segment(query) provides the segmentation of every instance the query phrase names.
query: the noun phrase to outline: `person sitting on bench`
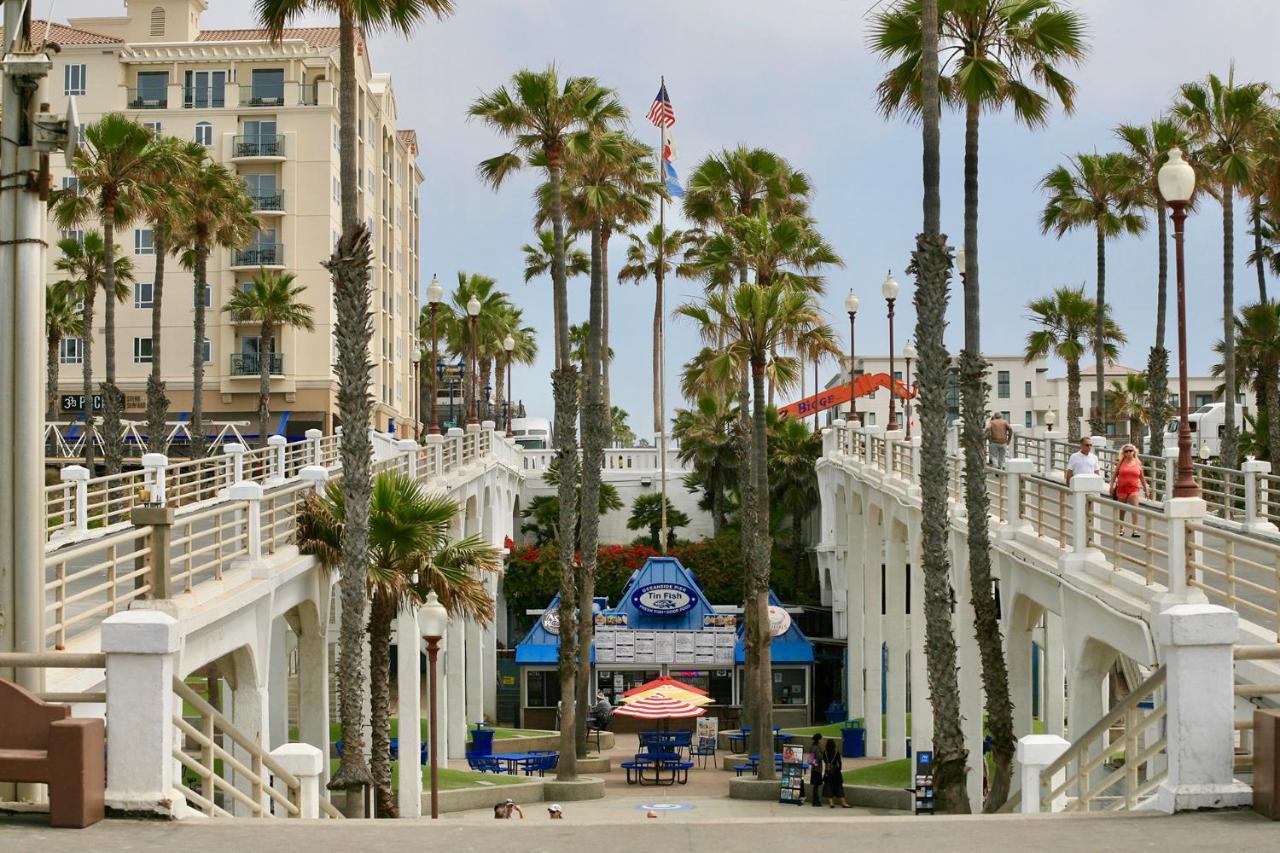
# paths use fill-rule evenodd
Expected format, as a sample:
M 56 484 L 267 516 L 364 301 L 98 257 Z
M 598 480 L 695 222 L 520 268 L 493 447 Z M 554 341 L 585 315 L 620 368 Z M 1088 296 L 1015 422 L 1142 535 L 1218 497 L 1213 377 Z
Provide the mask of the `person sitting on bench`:
M 590 712 L 589 719 L 591 726 L 601 731 L 608 730 L 610 725 L 613 712 L 613 708 L 605 694 L 601 692 L 597 693 L 596 702 L 592 707 Z

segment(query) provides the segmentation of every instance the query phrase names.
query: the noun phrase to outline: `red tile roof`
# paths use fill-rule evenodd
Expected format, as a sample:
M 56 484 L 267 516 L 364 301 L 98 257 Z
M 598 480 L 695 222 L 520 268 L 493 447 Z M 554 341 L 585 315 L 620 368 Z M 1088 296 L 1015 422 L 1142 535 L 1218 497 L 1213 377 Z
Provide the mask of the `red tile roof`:
M 397 130 L 398 139 L 406 145 L 414 154 L 418 154 L 418 144 L 416 130 Z
M 124 43 L 122 39 L 91 32 L 56 23 L 51 24 L 41 20 L 32 20 L 32 39 L 37 44 L 47 41 L 63 45 L 119 44 Z M 3 28 L 0 28 L 0 41 L 2 41 Z
M 300 39 L 306 41 L 312 48 L 335 48 L 339 46 L 340 31 L 339 27 L 312 27 L 310 28 L 285 28 L 283 35 L 284 39 Z M 238 41 L 266 41 L 268 38 L 266 29 L 256 28 L 252 29 L 235 29 L 205 30 L 198 35 L 196 40 L 205 42 Z

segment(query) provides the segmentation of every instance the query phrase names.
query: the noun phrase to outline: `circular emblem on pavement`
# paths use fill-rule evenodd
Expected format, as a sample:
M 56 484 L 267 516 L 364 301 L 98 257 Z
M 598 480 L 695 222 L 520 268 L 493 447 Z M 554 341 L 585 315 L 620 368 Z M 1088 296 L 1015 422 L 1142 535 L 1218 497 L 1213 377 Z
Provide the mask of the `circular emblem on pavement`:
M 637 805 L 635 808 L 642 811 L 668 812 L 690 810 L 696 809 L 695 805 L 687 803 L 673 803 L 665 802 L 663 803 L 645 803 Z

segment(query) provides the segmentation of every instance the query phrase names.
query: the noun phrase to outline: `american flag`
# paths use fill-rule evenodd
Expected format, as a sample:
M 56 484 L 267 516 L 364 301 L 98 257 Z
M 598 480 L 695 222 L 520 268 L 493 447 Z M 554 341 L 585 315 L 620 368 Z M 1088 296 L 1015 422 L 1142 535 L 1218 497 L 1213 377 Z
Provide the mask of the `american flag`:
M 674 110 L 672 106 L 664 83 L 663 83 L 647 115 L 648 119 L 657 127 L 670 128 L 675 124 L 676 120 Z

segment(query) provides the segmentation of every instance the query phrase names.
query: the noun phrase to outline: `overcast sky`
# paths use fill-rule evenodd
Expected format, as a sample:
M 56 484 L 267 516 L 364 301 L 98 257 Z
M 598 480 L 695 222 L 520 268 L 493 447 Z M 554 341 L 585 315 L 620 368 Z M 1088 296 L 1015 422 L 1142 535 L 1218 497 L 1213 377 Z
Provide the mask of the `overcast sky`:
M 392 73 L 402 127 L 417 128 L 421 147 L 423 285 L 435 271 L 448 288 L 460 269 L 494 276 L 540 332 L 538 364 L 515 370 L 516 393 L 535 414 L 550 414 L 551 299 L 549 282 L 523 283 L 521 246 L 532 237 L 530 194 L 537 177 L 520 175 L 496 194 L 475 178 L 475 163 L 503 150 L 503 140 L 464 115 L 476 95 L 503 83 L 515 69 L 557 63 L 565 74 L 593 75 L 619 91 L 641 139 L 657 140 L 644 116 L 664 74 L 677 117 L 678 168 L 683 177 L 708 152 L 740 143 L 773 149 L 813 176 L 817 224 L 847 262 L 847 269 L 830 271 L 824 304 L 843 340 L 847 332 L 842 300 L 851 287 L 862 297 L 857 340 L 860 353 L 884 352 L 888 341 L 879 284 L 890 269 L 903 285 L 897 323 L 899 347 L 914 325 L 910 282 L 903 271 L 921 222 L 920 137 L 918 127 L 877 115 L 872 91 L 884 70 L 864 46 L 870 0 L 648 0 L 457 0 L 457 13 L 446 22 L 425 24 L 411 42 L 392 36 L 375 37 L 371 50 L 373 66 Z M 1075 152 L 1114 149 L 1113 126 L 1152 119 L 1169 104 L 1179 84 L 1236 66 L 1239 79 L 1280 80 L 1273 39 L 1280 30 L 1280 4 L 1267 0 L 1082 0 L 1070 4 L 1087 16 L 1092 51 L 1084 64 L 1068 73 L 1079 85 L 1076 115 L 1054 114 L 1047 129 L 1031 133 L 1001 114 L 983 118 L 980 230 L 984 352 L 1020 353 L 1028 328 L 1027 301 L 1062 284 L 1096 286 L 1093 234 L 1073 233 L 1060 241 L 1039 232 L 1040 176 Z M 650 433 L 652 287 L 612 283 L 613 396 L 642 436 Z M 1222 231 L 1220 208 L 1208 201 L 1187 224 L 1189 358 L 1192 372 L 1206 372 L 1212 360 L 1209 346 L 1221 335 Z M 1108 245 L 1108 298 L 1128 339 L 1121 362 L 1143 368 L 1154 335 L 1155 239 L 1121 239 Z M 962 118 L 943 114 L 943 228 L 957 243 L 962 232 Z M 668 406 L 676 406 L 679 366 L 698 347 L 694 330 L 681 320 L 670 320 L 668 356 Z M 1236 205 L 1236 304 L 1257 299 L 1256 273 L 1243 263 L 1249 249 L 1240 203 Z M 250 0 L 210 0 L 205 27 L 245 26 L 253 22 Z M 111 14 L 113 0 L 65 0 L 56 4 L 56 17 Z M 587 314 L 586 281 L 571 283 L 571 321 L 580 323 Z M 958 294 L 952 298 L 947 344 L 958 349 L 961 333 Z M 694 296 L 696 285 L 670 283 L 669 305 Z M 610 248 L 616 269 L 626 248 L 620 235 Z M 44 15 L 49 0 L 36 0 L 36 15 Z

